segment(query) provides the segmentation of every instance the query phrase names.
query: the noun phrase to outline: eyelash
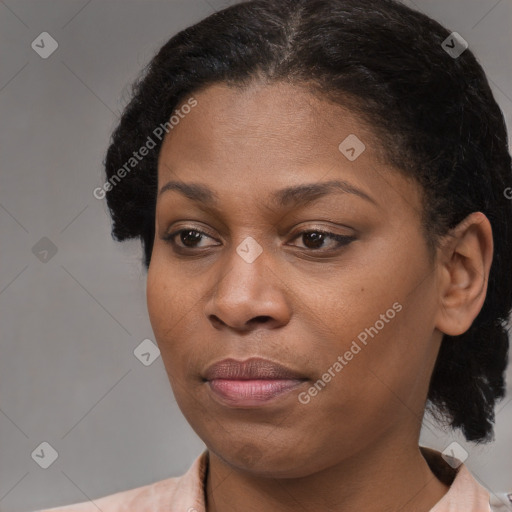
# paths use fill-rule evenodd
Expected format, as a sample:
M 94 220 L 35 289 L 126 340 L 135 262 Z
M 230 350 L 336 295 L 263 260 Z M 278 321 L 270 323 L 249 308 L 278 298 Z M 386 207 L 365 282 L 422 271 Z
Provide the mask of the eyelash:
M 326 236 L 336 241 L 338 245 L 333 249 L 326 250 L 318 249 L 313 249 L 305 248 L 305 250 L 315 252 L 332 252 L 337 250 L 344 246 L 346 246 L 357 238 L 353 236 L 341 235 L 319 229 L 311 229 L 309 230 L 305 230 L 297 233 L 293 240 L 299 238 L 305 234 L 318 233 Z M 211 238 L 208 234 L 196 229 L 183 228 L 163 236 L 161 239 L 170 244 L 175 252 L 182 253 L 192 252 L 198 248 L 183 247 L 177 244 L 174 239 L 183 232 L 193 232 Z

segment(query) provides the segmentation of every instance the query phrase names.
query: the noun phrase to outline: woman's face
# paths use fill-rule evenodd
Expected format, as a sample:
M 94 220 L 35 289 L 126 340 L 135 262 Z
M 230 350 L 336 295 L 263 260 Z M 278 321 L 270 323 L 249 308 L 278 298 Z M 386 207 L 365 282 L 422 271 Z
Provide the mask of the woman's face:
M 147 282 L 147 300 L 151 323 L 177 401 L 185 417 L 210 450 L 232 466 L 262 475 L 287 477 L 304 476 L 387 443 L 389 447 L 417 437 L 431 373 L 442 335 L 435 327 L 438 304 L 436 267 L 430 262 L 420 222 L 420 189 L 415 183 L 379 161 L 373 134 L 345 108 L 322 100 L 303 89 L 285 84 L 253 85 L 244 90 L 217 84 L 193 95 L 197 102 L 168 133 L 159 156 L 158 179 L 160 192 L 156 207 L 156 233 Z M 261 372 L 242 383 L 239 375 L 207 374 L 211 365 L 227 358 L 243 361 L 257 356 L 290 368 L 295 378 Z M 167 241 L 165 235 L 184 230 Z

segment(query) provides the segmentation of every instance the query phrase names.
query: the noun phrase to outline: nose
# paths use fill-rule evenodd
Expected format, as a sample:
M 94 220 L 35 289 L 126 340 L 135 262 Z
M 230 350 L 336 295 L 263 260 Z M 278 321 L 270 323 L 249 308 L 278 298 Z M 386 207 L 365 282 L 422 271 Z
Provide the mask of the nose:
M 205 307 L 205 313 L 216 330 L 228 327 L 240 331 L 246 331 L 257 328 L 263 325 L 267 328 L 274 328 L 287 324 L 290 318 L 290 307 L 285 280 L 285 276 L 277 274 L 276 270 L 269 264 L 270 258 L 265 250 L 254 260 L 250 263 L 240 256 L 234 247 L 221 266 L 215 279 L 215 283 Z

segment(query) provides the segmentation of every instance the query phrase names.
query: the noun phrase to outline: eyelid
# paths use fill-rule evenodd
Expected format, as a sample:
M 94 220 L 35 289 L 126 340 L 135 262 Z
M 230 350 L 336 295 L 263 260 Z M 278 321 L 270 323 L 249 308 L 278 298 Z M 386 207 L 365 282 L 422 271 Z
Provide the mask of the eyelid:
M 194 227 L 183 227 L 176 229 L 169 233 L 165 233 L 161 238 L 163 240 L 167 242 L 173 243 L 173 239 L 182 232 L 187 231 L 194 231 L 211 239 L 216 240 L 214 237 L 205 231 L 198 229 Z M 186 247 L 182 249 L 187 249 Z
M 311 229 L 304 229 L 298 232 L 291 240 L 295 240 L 303 235 L 307 233 L 319 233 L 325 235 L 331 239 L 336 242 L 336 246 L 331 249 L 318 249 L 300 248 L 309 252 L 321 254 L 322 253 L 326 253 L 333 252 L 340 249 L 358 238 L 353 235 L 346 235 L 340 234 L 323 229 L 313 228 Z
M 333 248 L 329 249 L 319 248 L 320 249 L 300 248 L 308 252 L 317 253 L 319 254 L 333 252 L 338 250 L 357 239 L 357 237 L 353 235 L 346 235 L 335 233 L 324 228 L 310 227 L 311 228 L 299 230 L 292 236 L 291 241 L 295 240 L 301 236 L 308 233 L 320 233 L 335 241 L 337 245 Z M 171 244 L 175 250 L 188 251 L 192 252 L 197 251 L 206 250 L 210 247 L 214 247 L 216 245 L 203 247 L 183 247 L 174 242 L 174 238 L 184 231 L 193 231 L 199 234 L 215 240 L 215 238 L 206 232 L 191 226 L 186 226 L 173 230 L 171 233 L 165 234 L 160 238 L 164 241 Z

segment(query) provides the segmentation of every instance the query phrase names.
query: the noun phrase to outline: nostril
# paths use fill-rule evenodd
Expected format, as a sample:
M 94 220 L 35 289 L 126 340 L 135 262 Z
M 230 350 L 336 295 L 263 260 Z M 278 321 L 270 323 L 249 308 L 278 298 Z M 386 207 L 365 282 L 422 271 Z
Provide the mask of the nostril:
M 256 317 L 251 321 L 261 323 L 265 323 L 271 319 L 271 317 L 269 316 L 260 316 Z
M 210 319 L 214 324 L 219 325 L 226 325 L 220 318 L 215 315 L 210 315 Z

